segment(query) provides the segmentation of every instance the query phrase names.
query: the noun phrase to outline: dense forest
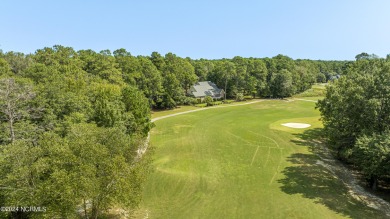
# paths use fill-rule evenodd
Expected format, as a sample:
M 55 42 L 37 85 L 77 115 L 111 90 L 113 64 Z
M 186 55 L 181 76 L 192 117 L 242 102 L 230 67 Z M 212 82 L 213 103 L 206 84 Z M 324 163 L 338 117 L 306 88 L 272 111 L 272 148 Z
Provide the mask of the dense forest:
M 381 185 L 385 188 L 390 182 L 390 55 L 385 59 L 381 59 L 374 55 L 370 55 L 365 52 L 356 56 L 357 61 L 348 65 L 343 76 L 326 88 L 326 97 L 317 104 L 321 114 L 327 143 L 336 151 L 339 158 L 355 166 L 362 171 L 372 189 L 376 189 Z
M 11 52 L 1 54 L 4 76 L 7 71 L 19 77 L 28 78 L 36 83 L 40 74 L 45 75 L 42 71 L 43 66 L 47 67 L 62 66 L 60 71 L 71 72 L 98 78 L 112 84 L 126 84 L 135 88 L 142 92 L 148 100 L 150 107 L 156 109 L 172 108 L 178 105 L 189 104 L 192 100 L 185 97 L 186 92 L 196 81 L 212 81 L 219 87 L 226 90 L 228 98 L 235 98 L 237 94 L 250 95 L 256 97 L 271 97 L 275 98 L 286 97 L 307 90 L 314 82 L 326 82 L 336 75 L 341 75 L 348 62 L 342 61 L 327 61 L 295 60 L 283 55 L 279 55 L 272 58 L 244 58 L 237 56 L 231 59 L 214 60 L 182 58 L 170 53 L 163 56 L 154 51 L 150 56 L 133 56 L 124 49 L 118 49 L 112 53 L 108 50 L 97 52 L 90 50 L 74 51 L 71 47 L 56 46 L 37 50 L 35 54 L 25 55 L 21 53 Z
M 46 206 L 37 212 L 29 212 L 13 211 L 12 216 L 36 218 L 71 218 L 78 214 L 84 214 L 93 219 L 112 208 L 129 210 L 137 206 L 141 199 L 142 185 L 149 171 L 150 155 L 147 153 L 142 156 L 137 152 L 138 148 L 146 143 L 149 131 L 153 126 L 150 119 L 150 110 L 174 108 L 178 105 L 194 103 L 194 99 L 185 95 L 187 90 L 197 81 L 210 80 L 227 92 L 227 98 L 235 98 L 240 95 L 249 95 L 254 97 L 283 98 L 307 90 L 316 82 L 326 82 L 334 77 L 352 69 L 370 69 L 369 64 L 354 68 L 350 62 L 340 61 L 328 61 L 294 60 L 281 54 L 272 58 L 249 58 L 235 57 L 231 59 L 214 60 L 182 58 L 170 53 L 163 56 L 154 51 L 150 56 L 133 56 L 124 49 L 118 49 L 112 53 L 108 50 L 97 52 L 90 50 L 76 51 L 71 47 L 55 46 L 37 50 L 34 54 L 24 54 L 17 52 L 0 52 L 0 172 L 0 206 Z M 371 138 L 363 137 L 356 140 L 357 135 L 351 136 L 351 140 L 342 144 L 351 144 L 379 139 L 388 129 L 377 123 L 378 135 Z M 355 80 L 362 81 L 358 77 L 373 77 L 368 74 L 360 74 Z M 356 120 L 362 125 L 350 127 L 361 128 L 367 121 Z M 374 133 L 363 129 L 358 134 L 370 134 Z M 383 111 L 378 118 L 387 117 L 387 111 Z M 0 217 L 7 217 L 8 212 L 0 212 Z M 340 131 L 340 138 L 348 134 Z M 383 101 L 373 105 L 390 103 Z M 326 101 L 319 106 L 324 109 Z M 359 101 L 354 105 L 363 106 Z M 360 112 L 356 107 L 353 112 Z M 331 133 L 331 126 L 326 127 Z M 337 83 L 344 83 L 344 79 Z

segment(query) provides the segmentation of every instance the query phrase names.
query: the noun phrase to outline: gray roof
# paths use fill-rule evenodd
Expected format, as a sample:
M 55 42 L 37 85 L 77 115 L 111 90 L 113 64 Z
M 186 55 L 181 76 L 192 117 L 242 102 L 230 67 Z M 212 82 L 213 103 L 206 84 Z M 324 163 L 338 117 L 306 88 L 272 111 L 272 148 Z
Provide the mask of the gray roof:
M 215 84 L 209 81 L 205 81 L 201 82 L 197 82 L 194 86 L 191 87 L 190 92 L 190 93 L 196 97 L 201 97 L 210 96 L 214 98 L 218 98 L 222 97 L 222 93 L 220 93 L 224 90 L 218 88 Z
M 340 78 L 341 77 L 338 73 L 337 75 L 332 76 L 331 75 L 330 80 L 336 80 Z

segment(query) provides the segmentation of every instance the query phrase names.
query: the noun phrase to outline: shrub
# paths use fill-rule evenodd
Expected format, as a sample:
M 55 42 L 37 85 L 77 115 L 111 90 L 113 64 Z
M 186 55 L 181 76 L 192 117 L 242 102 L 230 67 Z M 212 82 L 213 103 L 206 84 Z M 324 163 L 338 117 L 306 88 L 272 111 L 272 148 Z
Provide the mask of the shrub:
M 168 95 L 164 95 L 163 98 L 163 102 L 161 104 L 162 108 L 168 109 L 172 109 L 172 108 L 176 107 L 176 103 L 173 98 L 172 98 Z
M 253 96 L 249 95 L 243 97 L 245 98 L 243 99 L 248 100 L 252 100 L 253 98 Z
M 222 103 L 225 104 L 229 104 L 235 101 L 231 100 L 223 100 Z
M 196 98 L 190 97 L 183 97 L 181 100 L 181 104 L 186 105 L 194 105 L 198 103 L 198 100 Z
M 243 101 L 244 100 L 244 96 L 243 93 L 237 93 L 236 96 L 236 101 Z
M 204 104 L 205 102 L 207 106 L 212 106 L 213 98 L 210 96 L 206 96 L 204 99 Z
M 212 106 L 220 105 L 224 103 L 221 101 L 214 101 L 216 102 L 212 102 L 211 105 Z

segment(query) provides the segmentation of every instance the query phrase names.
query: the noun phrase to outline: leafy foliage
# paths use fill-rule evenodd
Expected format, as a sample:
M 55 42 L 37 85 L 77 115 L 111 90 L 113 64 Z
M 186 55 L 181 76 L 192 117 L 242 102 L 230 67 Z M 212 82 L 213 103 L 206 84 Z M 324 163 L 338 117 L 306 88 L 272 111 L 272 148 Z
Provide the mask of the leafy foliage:
M 149 162 L 147 156 L 141 159 L 137 153 L 138 147 L 145 144 L 146 136 L 152 126 L 150 119 L 150 105 L 144 94 L 134 85 L 126 85 L 118 64 L 109 51 L 96 52 L 89 50 L 76 52 L 72 48 L 59 46 L 39 50 L 28 58 L 20 54 L 9 54 L 10 64 L 0 57 L 0 69 L 2 76 L 0 80 L 0 115 L 2 119 L 0 125 L 2 131 L 0 137 L 0 168 L 3 173 L 0 177 L 0 194 L 2 206 L 44 206 L 48 210 L 43 213 L 36 212 L 32 213 L 18 212 L 19 216 L 33 218 L 73 218 L 80 214 L 87 214 L 88 217 L 95 218 L 111 208 L 120 208 L 131 211 L 140 201 L 142 184 L 148 171 Z M 147 58 L 145 63 L 155 68 Z M 82 209 L 82 213 L 77 213 L 78 209 Z
M 214 99 L 210 96 L 206 96 L 203 101 L 205 104 L 206 102 L 206 106 L 212 106 L 213 100 Z
M 352 162 L 361 168 L 366 175 L 371 181 L 371 186 L 375 189 L 377 179 L 385 176 L 388 172 L 382 171 L 388 167 L 382 162 L 386 162 L 389 152 L 387 148 L 388 134 L 390 127 L 390 63 L 384 60 L 374 59 L 362 59 L 347 67 L 345 75 L 326 88 L 326 97 L 318 102 L 317 106 L 320 110 L 325 132 L 329 145 L 336 149 L 340 158 Z
M 367 178 L 371 184 L 370 186 L 376 189 L 377 185 L 377 179 L 382 176 L 387 176 L 390 172 L 390 136 L 388 132 L 381 135 L 374 134 L 373 136 L 363 136 L 358 138 L 354 148 L 352 150 L 352 158 L 356 164 L 360 167 Z
M 243 101 L 245 99 L 243 93 L 237 93 L 236 96 L 236 101 Z

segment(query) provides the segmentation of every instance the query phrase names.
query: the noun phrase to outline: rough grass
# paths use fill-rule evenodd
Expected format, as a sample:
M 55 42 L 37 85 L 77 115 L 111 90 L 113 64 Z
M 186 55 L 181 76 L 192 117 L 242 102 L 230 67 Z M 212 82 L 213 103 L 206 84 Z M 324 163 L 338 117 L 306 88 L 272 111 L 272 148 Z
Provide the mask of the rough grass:
M 179 106 L 179 107 L 169 110 L 158 110 L 152 111 L 152 115 L 151 113 L 152 118 L 155 118 L 172 114 L 180 112 L 183 112 L 195 109 L 197 109 L 197 107 L 193 106 Z
M 314 84 L 311 89 L 309 89 L 301 93 L 294 95 L 296 97 L 321 97 L 325 95 L 325 88 L 326 84 Z
M 196 112 L 156 121 L 156 127 L 152 130 L 151 143 L 155 150 L 153 166 L 155 170 L 149 177 L 144 192 L 144 199 L 137 213 L 138 217 L 161 218 L 351 218 L 381 218 L 382 216 L 378 211 L 364 206 L 350 196 L 343 183 L 322 166 L 315 164 L 318 158 L 305 140 L 313 138 L 308 130 L 320 130 L 319 112 L 314 109 L 314 102 L 269 100 L 254 104 L 235 107 L 228 107 Z M 279 125 L 285 122 L 301 122 L 313 124 L 309 129 L 293 129 Z

